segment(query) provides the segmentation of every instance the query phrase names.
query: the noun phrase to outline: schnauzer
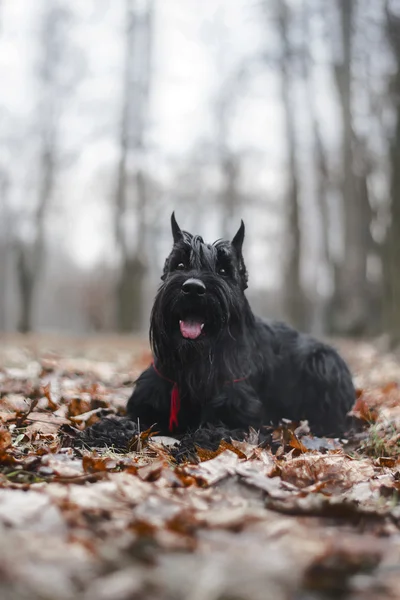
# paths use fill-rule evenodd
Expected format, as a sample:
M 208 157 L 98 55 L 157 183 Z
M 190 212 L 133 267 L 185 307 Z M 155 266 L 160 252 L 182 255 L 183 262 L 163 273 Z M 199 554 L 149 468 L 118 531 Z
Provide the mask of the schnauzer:
M 333 348 L 293 329 L 284 323 L 263 320 L 254 315 L 245 295 L 248 278 L 242 252 L 245 229 L 243 221 L 232 242 L 220 240 L 208 245 L 201 237 L 181 230 L 172 213 L 173 248 L 165 262 L 161 286 L 156 296 L 151 316 L 150 335 L 154 361 L 139 377 L 127 407 L 128 415 L 135 421 L 139 420 L 142 429 L 155 424 L 161 434 L 186 434 L 208 426 L 243 431 L 277 423 L 283 418 L 295 421 L 307 420 L 313 433 L 319 435 L 337 436 L 343 434 L 347 415 L 355 400 L 355 393 L 350 372 L 342 359 Z

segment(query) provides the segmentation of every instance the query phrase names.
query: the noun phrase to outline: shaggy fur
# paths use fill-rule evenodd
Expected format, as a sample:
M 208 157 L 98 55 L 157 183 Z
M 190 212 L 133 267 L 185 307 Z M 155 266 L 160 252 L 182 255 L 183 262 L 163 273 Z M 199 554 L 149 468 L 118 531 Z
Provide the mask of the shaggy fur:
M 347 413 L 354 403 L 355 393 L 350 373 L 345 363 L 333 348 L 280 322 L 265 321 L 254 315 L 246 298 L 247 272 L 242 253 L 244 222 L 231 242 L 219 240 L 207 245 L 202 238 L 181 230 L 172 214 L 173 248 L 165 263 L 161 286 L 156 296 L 151 316 L 150 337 L 155 363 L 141 374 L 127 406 L 128 415 L 144 429 L 154 424 L 162 434 L 183 434 L 209 426 L 242 431 L 277 423 L 283 418 L 295 421 L 308 420 L 312 432 L 317 435 L 339 436 L 344 432 Z M 180 408 L 177 416 L 178 425 L 170 427 L 171 397 L 174 387 L 179 390 Z

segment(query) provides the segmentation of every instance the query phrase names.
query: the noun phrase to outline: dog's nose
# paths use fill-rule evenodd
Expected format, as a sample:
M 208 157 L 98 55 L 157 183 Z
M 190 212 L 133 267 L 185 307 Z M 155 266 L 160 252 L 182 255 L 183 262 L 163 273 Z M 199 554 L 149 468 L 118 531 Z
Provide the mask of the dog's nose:
M 182 285 L 182 290 L 185 294 L 198 295 L 202 295 L 204 294 L 206 290 L 206 286 L 205 285 L 201 280 L 193 278 L 189 278 L 189 279 L 185 281 Z

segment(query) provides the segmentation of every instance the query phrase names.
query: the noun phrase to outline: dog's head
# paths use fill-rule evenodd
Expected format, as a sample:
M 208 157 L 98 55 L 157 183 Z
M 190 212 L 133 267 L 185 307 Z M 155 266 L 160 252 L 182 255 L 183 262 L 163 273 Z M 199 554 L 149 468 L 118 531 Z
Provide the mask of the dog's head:
M 242 247 L 245 230 L 243 221 L 231 242 L 218 240 L 212 244 L 205 243 L 201 237 L 181 230 L 173 213 L 171 219 L 173 247 L 165 262 L 162 278 L 163 282 L 157 294 L 152 314 L 150 335 L 154 350 L 158 355 L 162 347 L 187 351 L 193 349 L 209 352 L 210 345 L 225 334 L 233 338 L 243 319 L 245 303 L 244 291 L 247 287 L 247 273 L 242 254 Z

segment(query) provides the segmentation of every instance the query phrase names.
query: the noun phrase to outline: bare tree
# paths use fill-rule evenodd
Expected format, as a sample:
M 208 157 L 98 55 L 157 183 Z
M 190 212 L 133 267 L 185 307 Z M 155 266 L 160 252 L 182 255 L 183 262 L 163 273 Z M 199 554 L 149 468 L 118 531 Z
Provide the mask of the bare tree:
M 8 203 L 8 199 L 10 183 L 8 175 L 4 169 L 0 168 L 0 232 L 1 236 L 0 243 L 0 282 L 2 282 L 0 289 L 0 331 L 5 331 L 7 328 L 7 306 L 8 292 L 7 288 L 8 278 L 10 251 L 10 213 Z
M 232 149 L 230 140 L 233 113 L 237 100 L 242 78 L 241 69 L 218 87 L 213 109 L 216 132 L 215 145 L 215 157 L 220 175 L 220 188 L 218 202 L 221 214 L 222 236 L 228 239 L 234 229 L 233 219 L 236 215 L 241 201 L 239 188 L 241 173 L 241 157 L 239 153 Z
M 310 49 L 313 41 L 310 23 L 312 16 L 312 8 L 308 0 L 303 0 L 302 7 L 302 45 L 301 54 L 304 83 L 306 89 L 307 107 L 310 118 L 313 140 L 312 157 L 316 183 L 315 188 L 315 203 L 317 211 L 320 230 L 320 251 L 319 261 L 315 270 L 316 288 L 318 287 L 318 280 L 322 267 L 328 274 L 333 275 L 333 260 L 329 242 L 331 230 L 331 224 L 329 204 L 329 197 L 331 190 L 331 177 L 327 149 L 325 145 L 317 112 L 316 98 L 317 90 L 314 84 L 313 73 L 313 62 Z M 321 296 L 316 289 L 316 295 L 313 303 L 310 327 L 312 331 L 319 335 L 326 333 L 328 326 L 327 322 L 328 318 L 327 312 L 328 306 L 327 299 Z
M 367 264 L 368 252 L 371 246 L 370 226 L 371 220 L 371 210 L 368 191 L 368 162 L 365 155 L 365 149 L 355 131 L 353 120 L 353 82 L 352 77 L 354 16 L 357 4 L 354 0 L 337 0 L 340 17 L 342 45 L 341 58 L 334 63 L 334 72 L 342 118 L 342 167 L 343 179 L 341 185 L 343 204 L 344 251 L 342 260 L 336 265 L 335 278 L 335 295 L 332 306 L 333 314 L 333 328 L 342 333 L 357 335 L 367 332 L 370 313 L 369 300 L 369 288 L 367 280 Z
M 126 0 L 125 18 L 126 22 L 123 92 L 119 142 L 120 150 L 115 195 L 115 235 L 120 261 L 120 270 L 116 288 L 116 323 L 119 331 L 124 332 L 141 329 L 142 323 L 142 311 L 144 278 L 146 271 L 144 258 L 146 239 L 146 215 L 149 199 L 150 188 L 143 164 L 145 152 L 145 137 L 148 121 L 148 107 L 150 91 L 153 6 L 153 0 L 148 0 L 145 7 L 138 8 L 134 0 Z M 132 219 L 136 222 L 136 236 L 133 240 Z
M 69 21 L 70 13 L 61 4 L 53 4 L 45 7 L 41 23 L 40 40 L 40 61 L 37 72 L 39 93 L 39 98 L 35 115 L 35 127 L 39 146 L 37 170 L 38 179 L 37 196 L 29 225 L 31 241 L 18 237 L 14 242 L 17 262 L 17 283 L 19 290 L 21 306 L 18 327 L 21 332 L 31 331 L 35 296 L 44 264 L 45 252 L 45 234 L 46 220 L 53 194 L 55 182 L 59 147 L 58 130 L 59 126 L 61 98 L 66 92 L 62 71 L 66 44 L 65 31 Z
M 391 177 L 390 194 L 391 198 L 390 215 L 390 222 L 387 233 L 383 253 L 384 277 L 384 327 L 391 335 L 395 343 L 400 342 L 400 313 L 399 309 L 400 303 L 400 18 L 387 8 L 386 13 L 386 29 L 395 62 L 395 70 L 390 80 L 390 96 L 393 107 L 395 123 L 392 135 L 389 141 L 389 159 L 391 171 Z
M 288 239 L 284 283 L 284 295 L 285 311 L 292 324 L 300 328 L 304 327 L 306 318 L 306 299 L 301 280 L 301 258 L 302 252 L 300 214 L 300 195 L 297 156 L 297 145 L 295 129 L 295 110 L 292 104 L 292 75 L 291 71 L 292 57 L 292 51 L 290 37 L 290 13 L 285 0 L 278 0 L 275 5 L 276 9 L 277 22 L 281 44 L 279 65 L 281 74 L 281 89 L 283 106 L 285 118 L 287 150 L 288 155 L 287 164 L 287 191 L 286 196 L 287 218 L 287 235 Z

